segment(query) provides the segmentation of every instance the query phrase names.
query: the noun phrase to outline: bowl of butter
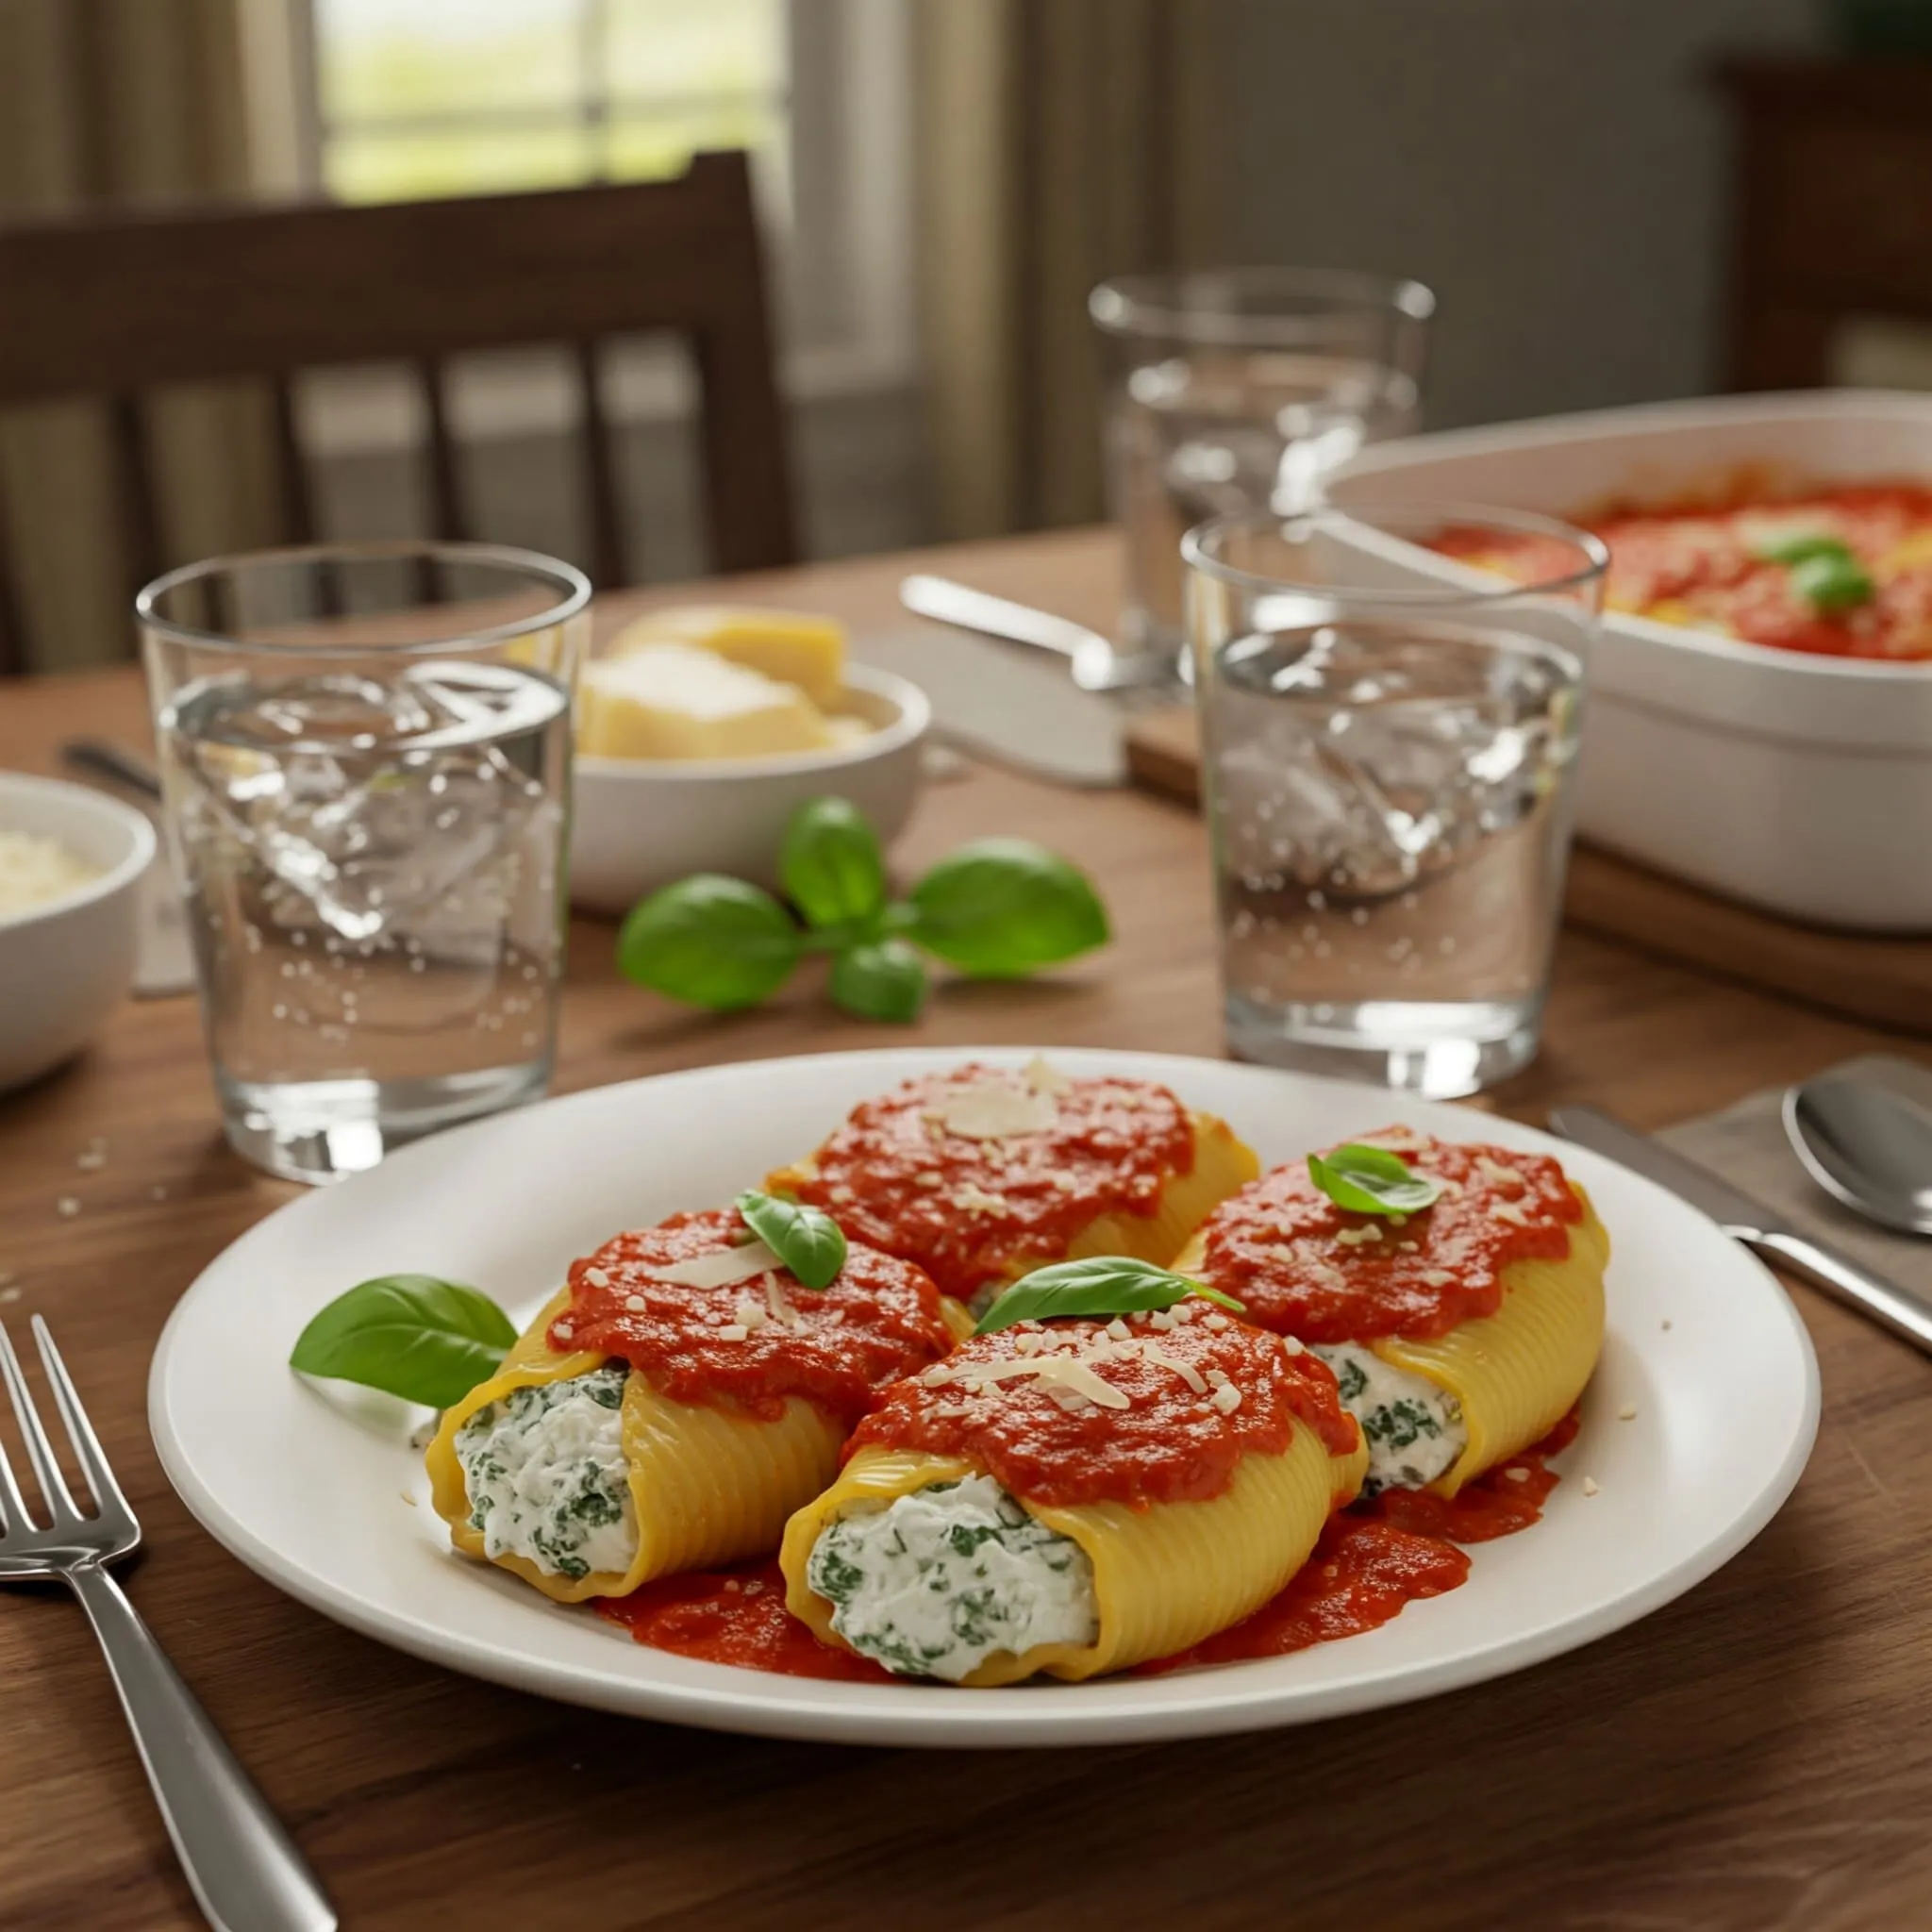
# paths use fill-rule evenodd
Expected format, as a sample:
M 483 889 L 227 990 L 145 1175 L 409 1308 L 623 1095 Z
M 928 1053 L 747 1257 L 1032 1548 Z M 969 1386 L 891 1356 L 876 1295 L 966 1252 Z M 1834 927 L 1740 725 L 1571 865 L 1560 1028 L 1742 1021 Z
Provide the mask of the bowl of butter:
M 750 607 L 681 606 L 650 610 L 625 626 L 583 673 L 577 694 L 572 901 L 585 909 L 621 915 L 649 891 L 693 872 L 721 872 L 770 886 L 785 824 L 799 805 L 817 795 L 841 795 L 864 811 L 888 844 L 902 830 L 915 801 L 931 709 L 923 691 L 901 677 L 848 661 L 843 628 L 830 617 Z

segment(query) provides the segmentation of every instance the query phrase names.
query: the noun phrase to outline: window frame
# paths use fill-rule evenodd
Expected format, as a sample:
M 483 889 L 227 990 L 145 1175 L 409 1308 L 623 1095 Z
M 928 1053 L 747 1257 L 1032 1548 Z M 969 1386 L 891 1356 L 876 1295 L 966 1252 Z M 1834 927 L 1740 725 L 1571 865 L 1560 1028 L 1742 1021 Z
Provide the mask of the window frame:
M 898 0 L 786 0 L 783 151 L 753 156 L 766 228 L 781 391 L 798 402 L 908 389 L 917 379 L 917 330 L 913 271 L 913 57 L 911 11 Z M 386 368 L 346 367 L 311 373 L 304 380 L 304 428 L 318 455 L 359 455 L 410 447 L 421 435 L 420 403 L 404 375 Z M 456 370 L 452 402 L 461 434 L 481 439 L 562 432 L 575 418 L 575 391 L 559 356 L 537 349 L 498 355 Z M 690 414 L 695 401 L 689 359 L 675 342 L 639 339 L 613 344 L 606 358 L 606 407 L 619 423 L 673 421 Z M 292 181 L 306 196 L 326 197 L 317 16 L 314 0 L 285 0 L 287 72 L 278 77 L 283 114 L 292 103 Z M 528 109 L 484 110 L 464 120 L 522 122 Z

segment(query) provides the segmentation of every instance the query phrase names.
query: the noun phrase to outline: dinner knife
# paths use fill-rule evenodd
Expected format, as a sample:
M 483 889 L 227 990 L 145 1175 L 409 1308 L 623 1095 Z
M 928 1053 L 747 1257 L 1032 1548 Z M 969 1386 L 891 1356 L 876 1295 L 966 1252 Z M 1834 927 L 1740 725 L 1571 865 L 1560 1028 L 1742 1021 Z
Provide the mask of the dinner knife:
M 1924 1352 L 1932 1355 L 1932 1303 L 1902 1286 L 1885 1279 L 1829 1243 L 1795 1229 L 1789 1222 L 1701 1166 L 1596 1108 L 1578 1106 L 1553 1109 L 1549 1118 L 1554 1130 L 1657 1183 L 1711 1218 L 1727 1234 L 1766 1257 L 1781 1263 L 1836 1299 L 1851 1306 Z

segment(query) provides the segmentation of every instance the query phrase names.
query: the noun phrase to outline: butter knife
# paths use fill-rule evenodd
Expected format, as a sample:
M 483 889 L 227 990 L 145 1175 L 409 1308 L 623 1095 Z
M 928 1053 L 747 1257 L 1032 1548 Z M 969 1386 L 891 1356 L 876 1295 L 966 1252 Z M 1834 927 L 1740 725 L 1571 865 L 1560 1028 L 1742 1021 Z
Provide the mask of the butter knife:
M 1561 1136 L 1616 1161 L 1661 1186 L 1711 1218 L 1726 1233 L 1765 1257 L 1784 1265 L 1839 1301 L 1852 1307 L 1925 1353 L 1932 1354 L 1932 1303 L 1874 1273 L 1832 1245 L 1801 1231 L 1717 1175 L 1600 1109 L 1580 1105 L 1552 1110 L 1550 1126 Z

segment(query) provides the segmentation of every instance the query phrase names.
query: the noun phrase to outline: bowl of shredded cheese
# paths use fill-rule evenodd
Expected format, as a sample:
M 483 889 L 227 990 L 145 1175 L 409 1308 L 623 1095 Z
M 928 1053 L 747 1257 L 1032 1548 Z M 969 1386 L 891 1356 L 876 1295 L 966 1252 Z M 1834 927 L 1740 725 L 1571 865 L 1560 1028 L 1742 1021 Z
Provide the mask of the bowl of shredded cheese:
M 0 772 L 0 1091 L 20 1085 L 61 1063 L 84 1045 L 127 991 L 135 970 L 139 880 L 156 856 L 156 836 L 146 817 L 128 807 L 79 785 Z

